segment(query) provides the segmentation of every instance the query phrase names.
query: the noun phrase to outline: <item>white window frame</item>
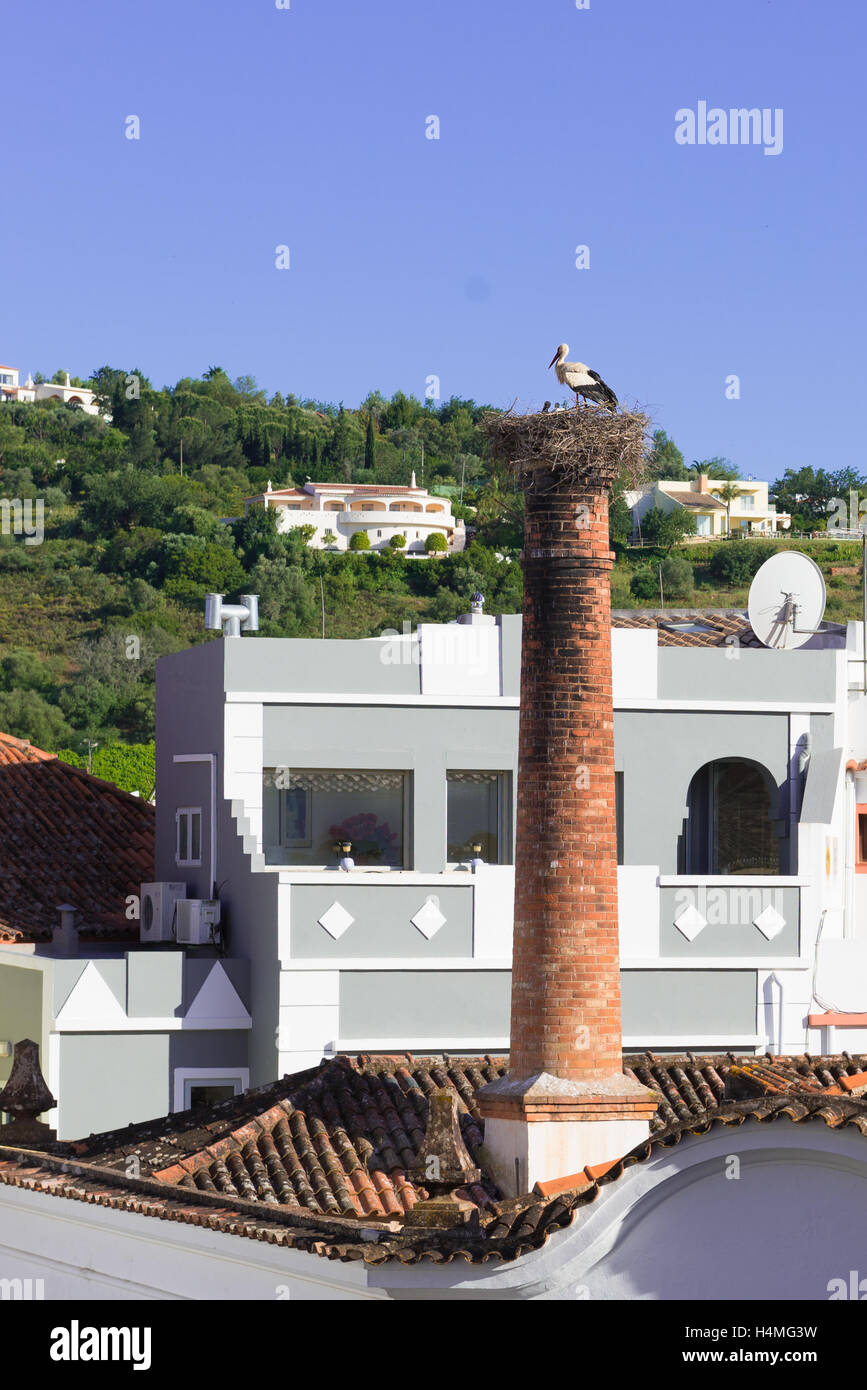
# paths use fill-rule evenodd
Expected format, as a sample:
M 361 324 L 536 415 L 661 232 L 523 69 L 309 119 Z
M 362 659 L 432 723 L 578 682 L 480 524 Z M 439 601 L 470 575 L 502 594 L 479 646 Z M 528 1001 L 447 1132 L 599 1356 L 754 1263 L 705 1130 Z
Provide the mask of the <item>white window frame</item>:
M 249 1067 L 229 1067 L 221 1068 L 217 1067 L 201 1068 L 175 1068 L 173 1074 L 173 1113 L 191 1108 L 191 1102 L 187 1103 L 187 1088 L 197 1083 L 235 1085 L 235 1096 L 249 1089 L 250 1081 Z
M 202 808 L 198 807 L 180 807 L 176 809 L 176 833 L 175 862 L 178 867 L 201 867 L 202 863 L 201 857 L 203 825 Z M 199 856 L 196 860 L 190 857 L 182 859 L 180 855 L 180 827 L 182 818 L 187 818 L 187 840 L 188 852 L 192 848 L 192 816 L 199 816 Z
M 472 772 L 488 773 L 497 777 L 497 810 L 499 857 L 495 867 L 506 866 L 513 866 L 515 861 L 515 851 L 513 827 L 514 772 L 510 769 L 460 767 L 447 769 L 446 786 L 446 823 L 445 827 L 446 853 L 448 852 L 448 773 Z M 447 870 L 455 870 L 470 861 L 447 861 L 446 866 Z M 503 859 L 503 851 L 508 849 L 508 858 Z

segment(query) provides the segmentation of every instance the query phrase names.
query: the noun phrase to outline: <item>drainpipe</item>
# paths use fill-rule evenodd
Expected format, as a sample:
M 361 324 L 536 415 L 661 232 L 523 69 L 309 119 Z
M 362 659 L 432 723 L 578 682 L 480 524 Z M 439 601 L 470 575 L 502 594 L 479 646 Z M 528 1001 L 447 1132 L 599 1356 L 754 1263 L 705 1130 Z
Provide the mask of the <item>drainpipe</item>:
M 774 970 L 768 977 L 769 982 L 775 984 L 779 992 L 778 996 L 779 1000 L 778 1004 L 777 1021 L 777 1056 L 783 1056 L 783 1030 L 784 1000 L 784 986 L 782 981 Z
M 197 753 L 195 754 L 176 754 L 173 758 L 173 763 L 208 763 L 210 770 L 210 838 L 209 860 L 210 874 L 209 888 L 207 896 L 213 899 L 216 895 L 216 867 L 217 845 L 216 808 L 217 797 L 216 792 L 216 753 Z

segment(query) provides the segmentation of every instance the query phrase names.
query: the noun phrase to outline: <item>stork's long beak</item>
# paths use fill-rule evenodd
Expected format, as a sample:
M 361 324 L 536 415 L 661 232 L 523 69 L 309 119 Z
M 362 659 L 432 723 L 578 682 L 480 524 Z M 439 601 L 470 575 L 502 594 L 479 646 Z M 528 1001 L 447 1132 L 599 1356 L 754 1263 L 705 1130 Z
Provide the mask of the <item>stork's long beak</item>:
M 551 360 L 549 364 L 549 369 L 553 367 L 559 356 L 559 350 L 555 353 Z

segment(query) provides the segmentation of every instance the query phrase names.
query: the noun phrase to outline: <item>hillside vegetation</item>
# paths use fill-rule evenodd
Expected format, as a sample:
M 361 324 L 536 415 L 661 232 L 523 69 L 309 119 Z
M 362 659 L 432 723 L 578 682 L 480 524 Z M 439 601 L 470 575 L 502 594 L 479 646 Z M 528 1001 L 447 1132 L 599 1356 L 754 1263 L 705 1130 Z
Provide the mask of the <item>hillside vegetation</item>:
M 0 542 L 0 729 L 79 761 L 97 744 L 99 774 L 147 794 L 154 721 L 154 668 L 159 655 L 213 638 L 203 627 L 203 599 L 207 591 L 259 593 L 262 636 L 366 637 L 423 620 L 448 622 L 467 609 L 472 592 L 482 590 L 489 614 L 521 610 L 521 503 L 491 471 L 481 419 L 487 408 L 465 399 L 422 403 L 399 392 L 388 400 L 375 391 L 356 409 L 275 393 L 269 400 L 250 377 L 231 381 L 218 366 L 169 388 L 155 389 L 143 374 L 104 367 L 89 380 L 111 423 L 54 400 L 33 404 L 0 404 L 0 499 L 44 502 L 44 536 L 16 534 L 5 512 Z M 396 552 L 325 553 L 310 549 L 300 531 L 279 536 L 273 511 L 255 508 L 243 519 L 243 499 L 265 488 L 314 480 L 408 484 L 414 470 L 419 483 L 451 497 L 454 512 L 472 528 L 465 553 L 411 560 Z M 625 542 L 629 514 L 614 500 L 611 532 L 618 558 L 611 577 L 614 606 L 659 606 L 659 568 L 662 564 L 665 602 L 685 606 L 743 607 L 751 574 L 769 550 L 763 541 L 678 546 L 669 535 L 657 550 L 632 551 Z M 828 617 L 856 616 L 860 606 L 859 548 L 855 543 L 801 542 L 823 566 L 829 587 Z M 656 431 L 648 457 L 648 477 L 679 476 L 683 457 L 663 431 Z M 716 459 L 695 465 L 717 476 L 738 476 L 729 461 Z M 829 479 L 813 488 L 821 508 L 820 491 L 845 480 Z

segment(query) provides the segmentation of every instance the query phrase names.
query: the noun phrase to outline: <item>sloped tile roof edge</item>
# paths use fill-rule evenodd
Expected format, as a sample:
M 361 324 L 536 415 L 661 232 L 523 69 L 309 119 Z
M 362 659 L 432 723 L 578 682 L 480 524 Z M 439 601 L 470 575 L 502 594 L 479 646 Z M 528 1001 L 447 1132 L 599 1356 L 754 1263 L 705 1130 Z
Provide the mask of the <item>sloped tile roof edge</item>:
M 597 1199 L 602 1187 L 621 1178 L 630 1166 L 649 1160 L 657 1150 L 707 1135 L 719 1124 L 740 1126 L 749 1119 L 761 1124 L 785 1118 L 794 1123 L 820 1119 L 833 1131 L 854 1127 L 867 1138 L 867 1102 L 819 1093 L 731 1102 L 725 1109 L 652 1138 L 616 1162 L 605 1174 L 574 1191 L 546 1200 L 518 1198 L 501 1204 L 500 1214 L 473 1236 L 461 1231 L 409 1233 L 396 1222 L 331 1217 L 268 1206 L 266 1215 L 258 1202 L 186 1188 L 167 1193 L 165 1184 L 149 1178 L 128 1178 L 115 1170 L 20 1147 L 0 1147 L 0 1184 L 196 1226 L 299 1249 L 344 1262 L 359 1260 L 374 1267 L 393 1260 L 406 1265 L 426 1259 L 439 1264 L 461 1259 L 468 1263 L 511 1262 L 543 1246 L 552 1234 L 571 1225 L 580 1209 Z

